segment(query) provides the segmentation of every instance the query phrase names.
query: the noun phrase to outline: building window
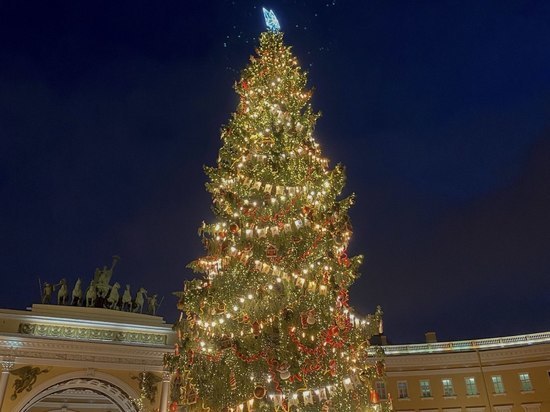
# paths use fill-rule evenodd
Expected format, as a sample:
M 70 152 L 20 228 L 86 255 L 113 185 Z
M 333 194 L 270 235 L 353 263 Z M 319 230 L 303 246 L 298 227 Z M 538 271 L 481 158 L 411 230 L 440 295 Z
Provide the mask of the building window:
M 398 381 L 397 383 L 398 395 L 398 399 L 407 399 L 409 398 L 408 391 L 408 386 L 406 381 Z
M 381 381 L 377 381 L 375 385 L 376 392 L 377 392 L 380 399 L 387 399 L 387 396 L 385 382 Z
M 500 394 L 505 393 L 505 392 L 501 375 L 495 375 L 497 376 L 492 376 L 493 389 L 493 393 L 496 394 Z
M 466 390 L 466 394 L 469 395 L 478 395 L 478 392 L 475 379 L 474 377 L 466 377 L 465 380 Z
M 533 389 L 532 383 L 530 377 L 528 373 L 521 373 L 520 372 L 519 377 L 521 384 L 521 390 L 524 391 L 532 391 Z
M 443 390 L 444 396 L 455 396 L 454 390 L 452 382 L 453 381 L 449 378 L 444 378 L 446 379 L 442 379 Z
M 430 384 L 430 381 L 428 380 L 420 380 L 421 397 L 424 398 L 431 398 L 432 396 Z

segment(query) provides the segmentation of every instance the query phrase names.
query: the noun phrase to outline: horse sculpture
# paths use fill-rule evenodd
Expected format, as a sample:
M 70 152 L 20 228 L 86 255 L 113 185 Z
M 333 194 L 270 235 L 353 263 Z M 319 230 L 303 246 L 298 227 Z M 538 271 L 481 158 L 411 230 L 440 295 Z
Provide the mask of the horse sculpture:
M 116 309 L 118 305 L 119 297 L 120 297 L 118 291 L 120 287 L 120 285 L 117 281 L 112 287 L 108 296 L 106 300 L 107 302 L 106 308 L 107 307 L 111 309 Z
M 92 280 L 86 292 L 86 307 L 93 307 L 97 298 L 97 293 L 96 289 L 95 282 Z
M 131 285 L 127 284 L 124 292 L 122 298 L 122 305 L 121 309 L 124 311 L 128 310 L 129 311 L 133 310 L 132 309 L 132 299 L 130 290 L 130 286 Z
M 82 297 L 81 280 L 82 279 L 78 278 L 72 291 L 72 298 L 71 305 L 76 306 L 81 306 L 82 304 Z
M 147 294 L 147 290 L 142 287 L 137 292 L 134 304 L 135 306 L 133 312 L 136 312 L 143 313 L 143 306 L 145 301 L 145 297 Z
M 68 289 L 67 284 L 65 279 L 62 279 L 58 285 L 60 288 L 58 292 L 57 299 L 57 304 L 59 305 L 63 304 L 64 306 L 66 303 L 68 293 Z

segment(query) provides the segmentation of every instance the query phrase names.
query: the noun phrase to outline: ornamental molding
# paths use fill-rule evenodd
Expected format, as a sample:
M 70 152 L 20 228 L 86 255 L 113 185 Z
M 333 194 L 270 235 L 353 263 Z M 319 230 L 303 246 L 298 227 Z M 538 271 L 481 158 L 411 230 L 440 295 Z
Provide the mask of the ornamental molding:
M 460 341 L 441 342 L 405 345 L 387 345 L 383 347 L 387 356 L 422 354 L 447 353 L 468 352 L 482 351 L 515 347 L 524 347 L 532 345 L 545 344 L 550 343 L 550 332 L 545 332 L 523 335 L 481 339 Z
M 163 358 L 164 354 L 173 350 L 170 346 L 157 347 L 153 346 L 142 346 L 118 343 L 74 341 L 23 336 L 18 335 L 12 337 L 0 336 L 0 356 L 8 356 L 15 359 L 15 364 L 30 363 L 55 366 L 101 368 L 142 371 L 145 366 L 152 371 L 162 372 Z
M 157 334 L 132 331 L 106 329 L 100 328 L 80 327 L 51 324 L 34 323 L 21 323 L 19 326 L 19 332 L 24 335 L 78 340 L 135 343 L 151 345 L 165 345 L 167 342 L 167 334 Z

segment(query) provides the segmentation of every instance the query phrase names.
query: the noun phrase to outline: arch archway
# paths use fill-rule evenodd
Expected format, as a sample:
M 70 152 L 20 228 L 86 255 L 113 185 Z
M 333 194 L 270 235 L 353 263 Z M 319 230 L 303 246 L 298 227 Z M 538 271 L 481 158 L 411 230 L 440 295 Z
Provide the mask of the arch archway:
M 13 412 L 38 412 L 44 410 L 55 410 L 66 411 L 77 410 L 81 411 L 138 412 L 132 400 L 138 396 L 131 387 L 119 379 L 105 373 L 95 372 L 92 376 L 84 371 L 80 371 L 58 376 L 43 383 L 35 388 L 25 396 Z

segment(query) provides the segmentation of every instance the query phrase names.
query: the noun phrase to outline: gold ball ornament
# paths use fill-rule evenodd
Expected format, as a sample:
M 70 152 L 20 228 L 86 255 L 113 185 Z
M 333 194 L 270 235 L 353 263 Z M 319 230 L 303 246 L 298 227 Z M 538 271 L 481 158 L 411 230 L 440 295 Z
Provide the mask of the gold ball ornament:
M 261 399 L 265 397 L 266 393 L 266 389 L 265 387 L 261 385 L 257 385 L 254 390 L 254 397 L 257 399 Z

